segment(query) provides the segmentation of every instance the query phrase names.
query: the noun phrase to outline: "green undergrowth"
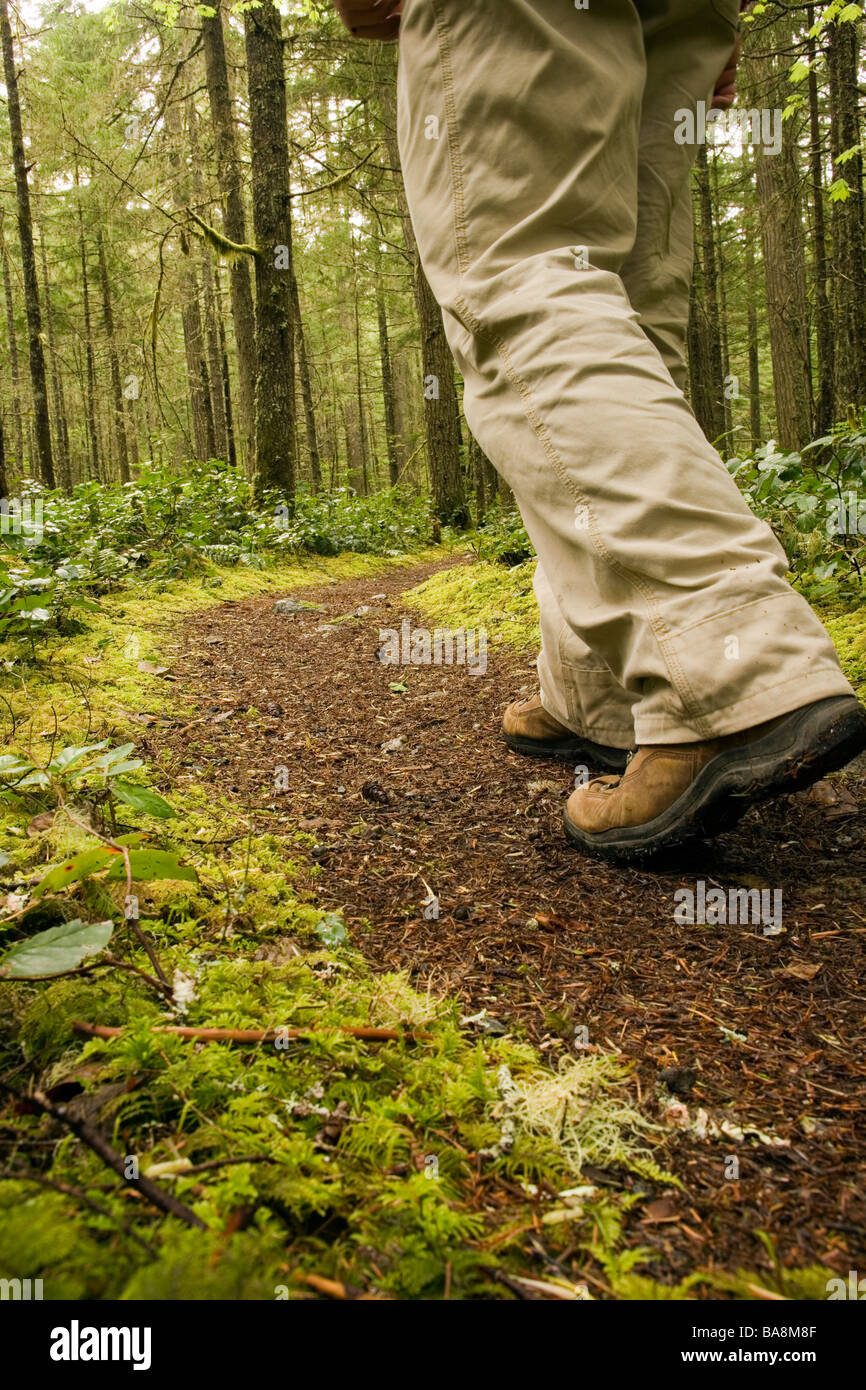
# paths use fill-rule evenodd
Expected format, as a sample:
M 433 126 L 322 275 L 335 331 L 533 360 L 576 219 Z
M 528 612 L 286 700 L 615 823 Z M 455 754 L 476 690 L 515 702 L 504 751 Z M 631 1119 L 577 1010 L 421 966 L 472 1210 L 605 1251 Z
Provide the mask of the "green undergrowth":
M 34 890 L 47 870 L 86 848 L 91 834 L 75 803 L 49 810 L 38 788 L 6 791 L 0 802 L 4 907 L 0 948 L 76 920 L 113 923 L 110 953 L 129 970 L 95 956 L 80 972 L 42 981 L 0 979 L 0 1074 L 8 1090 L 0 1099 L 0 1275 L 43 1280 L 45 1299 L 293 1299 L 319 1296 L 311 1276 L 398 1298 L 514 1298 L 527 1278 L 544 1281 L 558 1297 L 701 1297 L 714 1288 L 734 1298 L 756 1298 L 753 1276 L 696 1274 L 676 1289 L 657 1282 L 652 1251 L 627 1247 L 628 1216 L 640 1202 L 677 1184 L 666 1169 L 663 1134 L 635 1104 L 629 1069 L 620 1058 L 589 1050 L 550 1066 L 520 1035 L 491 1036 L 461 1016 L 455 1002 L 415 990 L 404 974 L 375 974 L 349 938 L 341 918 L 299 889 L 297 858 L 310 839 L 297 831 L 255 834 L 241 809 L 205 779 L 181 787 L 172 767 L 153 759 L 135 774 L 176 813 L 163 821 L 123 804 L 123 827 L 195 875 L 135 883 L 139 924 L 174 991 L 170 1002 L 148 978 L 155 968 L 125 916 L 126 883 L 95 872 L 41 896 Z M 137 668 L 140 660 L 171 666 L 173 633 L 185 612 L 215 602 L 205 580 L 175 582 L 157 596 L 109 599 L 88 631 L 5 671 L 6 726 L 36 761 L 75 741 L 140 739 L 135 711 L 173 710 L 173 685 Z M 387 560 L 347 556 L 261 572 L 230 572 L 219 590 L 221 600 L 383 571 Z M 101 1132 L 124 1162 L 122 1179 L 64 1125 L 28 1106 L 26 1096 L 36 1090 Z M 482 565 L 450 574 L 466 598 L 466 623 L 511 608 Z M 174 1025 L 272 1030 L 260 1043 L 198 1042 L 153 1030 Z M 128 1180 L 142 1175 L 179 1201 L 201 1229 L 156 1208 Z M 520 623 L 530 624 L 531 578 L 525 565 L 519 584 Z M 112 1038 L 86 1037 L 76 1023 L 121 1028 Z M 586 1167 L 615 1175 L 616 1187 L 599 1186 L 582 1175 Z M 397 1037 L 371 1042 L 347 1029 L 393 1029 Z
M 220 568 L 206 563 L 201 574 L 156 585 L 140 585 L 101 597 L 97 612 L 87 615 L 86 629 L 69 637 L 52 637 L 30 653 L 17 649 L 2 665 L 0 692 L 17 718 L 29 718 L 40 732 L 55 719 L 64 727 L 69 720 L 86 727 L 88 710 L 107 723 L 108 732 L 123 728 L 130 715 L 173 708 L 172 681 L 139 669 L 141 661 L 164 666 L 170 679 L 177 646 L 174 632 L 175 624 L 190 612 L 259 594 L 292 592 L 336 580 L 348 580 L 378 574 L 394 567 L 448 555 L 446 548 L 431 548 L 396 558 L 356 554 L 328 558 L 306 557 L 265 570 Z
M 523 1242 L 540 1218 L 551 1255 L 578 1241 L 601 1290 L 616 1289 L 603 1267 L 621 1233 L 617 1201 L 579 1177 L 585 1163 L 623 1173 L 645 1193 L 670 1183 L 656 1155 L 660 1134 L 634 1105 L 628 1066 L 600 1053 L 578 1056 L 551 1070 L 521 1038 L 479 1036 L 462 1024 L 456 1004 L 413 989 L 404 974 L 375 974 L 346 938 L 342 922 L 295 891 L 292 836 L 239 836 L 234 809 L 197 789 L 171 799 L 180 814 L 154 840 L 197 871 L 198 882 L 141 884 L 138 919 L 170 980 L 184 982 L 183 1006 L 172 1009 L 139 977 L 106 965 L 52 982 L 0 982 L 1 1069 L 21 1097 L 31 1084 L 100 1128 L 126 1163 L 177 1197 L 207 1228 L 194 1231 L 152 1209 L 86 1146 L 40 1115 L 9 1114 L 0 1195 L 0 1268 L 17 1278 L 41 1278 L 46 1298 L 251 1299 L 311 1296 L 309 1273 L 404 1298 L 455 1297 L 512 1297 L 500 1278 L 534 1273 Z M 120 921 L 125 886 L 90 877 L 28 910 L 22 925 L 35 932 L 73 918 L 116 921 L 113 954 L 149 973 L 150 961 Z M 17 880 L 79 847 L 55 824 L 12 845 Z M 188 1026 L 277 1030 L 272 1040 L 253 1044 L 201 1043 L 152 1031 L 178 1022 Z M 124 1033 L 108 1040 L 78 1036 L 75 1023 L 120 1027 Z M 399 1037 L 374 1043 L 342 1032 L 351 1027 L 392 1029 Z M 185 1176 L 184 1169 L 229 1158 L 232 1164 Z M 40 1187 L 36 1177 L 62 1182 L 73 1195 Z M 75 1192 L 100 1202 L 95 1212 Z

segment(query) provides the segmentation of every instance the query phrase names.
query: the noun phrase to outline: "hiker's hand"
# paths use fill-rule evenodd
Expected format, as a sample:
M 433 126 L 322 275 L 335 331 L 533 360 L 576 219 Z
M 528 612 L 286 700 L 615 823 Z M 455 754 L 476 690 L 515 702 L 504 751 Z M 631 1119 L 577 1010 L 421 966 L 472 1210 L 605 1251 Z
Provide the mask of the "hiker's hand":
M 736 98 L 736 81 L 738 65 L 741 51 L 741 40 L 738 33 L 735 45 L 727 66 L 717 81 L 713 96 L 713 107 L 718 110 L 727 110 L 732 106 Z
M 353 36 L 373 40 L 394 40 L 398 37 L 402 4 L 402 0 L 334 0 L 334 4 L 340 19 Z

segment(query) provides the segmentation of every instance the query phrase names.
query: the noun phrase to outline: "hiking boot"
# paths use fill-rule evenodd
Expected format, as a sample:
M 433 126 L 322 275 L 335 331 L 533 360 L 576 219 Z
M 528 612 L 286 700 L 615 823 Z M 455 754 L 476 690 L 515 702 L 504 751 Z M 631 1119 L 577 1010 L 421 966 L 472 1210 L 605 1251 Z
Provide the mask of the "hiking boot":
M 755 727 L 708 742 L 642 747 L 630 760 L 623 777 L 601 777 L 572 793 L 566 805 L 564 818 L 566 837 L 576 846 L 601 858 L 636 862 L 696 838 L 709 837 L 734 825 L 753 804 L 805 788 L 843 766 L 866 747 L 866 710 L 851 696 L 825 698 Z
M 588 765 L 612 771 L 621 771 L 625 768 L 628 756 L 626 750 L 600 745 L 574 733 L 554 719 L 542 706 L 540 693 L 529 698 L 511 703 L 503 714 L 502 725 L 505 741 L 512 750 L 531 757 L 550 758 L 571 762 L 584 760 Z

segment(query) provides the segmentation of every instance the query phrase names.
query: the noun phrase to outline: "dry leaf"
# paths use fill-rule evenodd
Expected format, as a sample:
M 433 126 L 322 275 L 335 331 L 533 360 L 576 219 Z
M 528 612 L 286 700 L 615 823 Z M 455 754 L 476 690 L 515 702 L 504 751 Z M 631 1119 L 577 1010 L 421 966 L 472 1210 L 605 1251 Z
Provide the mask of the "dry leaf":
M 784 967 L 774 970 L 774 974 L 787 976 L 797 979 L 807 981 L 813 980 L 822 968 L 821 964 L 793 961 Z
M 55 817 L 55 813 L 50 811 L 46 811 L 35 816 L 28 825 L 26 831 L 27 835 L 32 838 L 51 828 Z

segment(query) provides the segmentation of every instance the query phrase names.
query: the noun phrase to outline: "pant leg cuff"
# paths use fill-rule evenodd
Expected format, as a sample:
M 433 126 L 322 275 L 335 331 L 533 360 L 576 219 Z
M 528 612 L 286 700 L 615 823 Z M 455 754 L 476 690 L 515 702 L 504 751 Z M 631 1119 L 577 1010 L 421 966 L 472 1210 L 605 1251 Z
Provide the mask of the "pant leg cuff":
M 855 695 L 854 690 L 840 669 L 829 668 L 794 680 L 783 680 L 773 686 L 756 691 L 720 709 L 702 713 L 699 720 L 689 724 L 686 716 L 664 715 L 636 716 L 635 728 L 638 746 L 660 745 L 699 742 L 740 732 L 824 698 Z

